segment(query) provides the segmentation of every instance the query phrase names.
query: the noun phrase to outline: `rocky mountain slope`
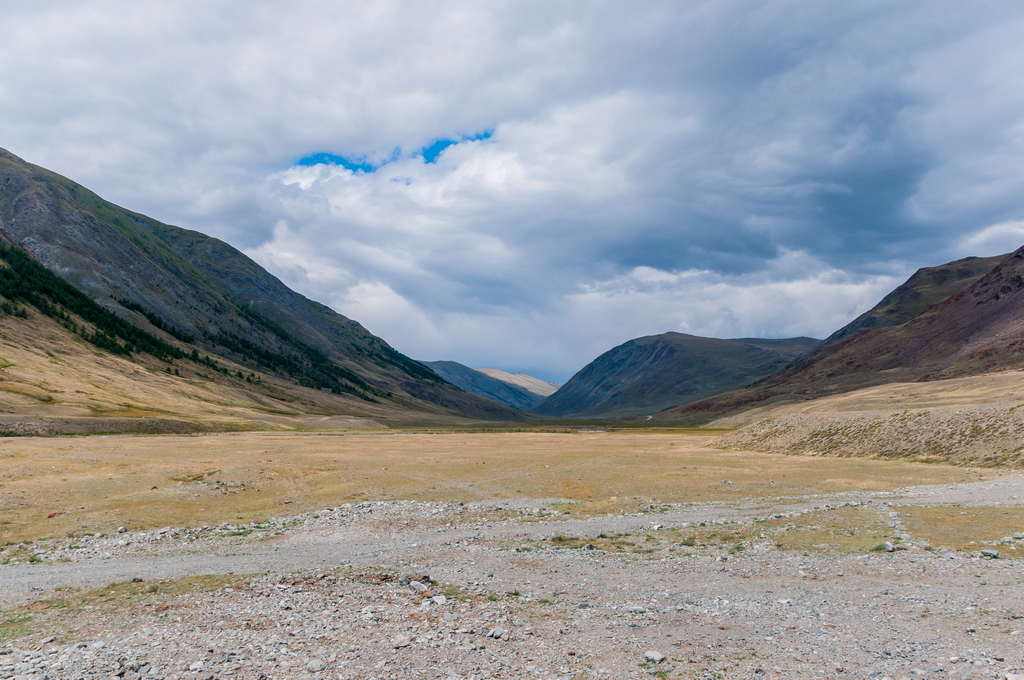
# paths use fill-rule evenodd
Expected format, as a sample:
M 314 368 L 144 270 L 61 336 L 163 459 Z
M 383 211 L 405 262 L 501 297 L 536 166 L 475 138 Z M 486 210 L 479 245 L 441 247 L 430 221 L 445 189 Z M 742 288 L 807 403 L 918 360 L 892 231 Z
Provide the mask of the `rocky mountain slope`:
M 517 419 L 523 417 L 514 410 L 457 389 L 429 369 L 399 353 L 356 322 L 294 292 L 235 248 L 201 233 L 173 227 L 113 205 L 64 177 L 30 164 L 0 148 L 0 237 L 20 248 L 110 312 L 188 354 L 196 352 L 245 369 L 244 373 L 266 374 L 308 389 L 347 398 L 338 404 L 338 412 L 348 412 L 350 399 L 428 413 L 495 419 Z
M 846 326 L 837 331 L 824 341 L 824 345 L 837 341 L 862 329 L 870 329 L 904 324 L 921 314 L 928 308 L 973 283 L 993 269 L 1006 255 L 985 258 L 969 257 L 939 266 L 919 269 L 909 279 L 883 298 L 879 303 Z
M 800 356 L 812 350 L 820 341 L 809 338 L 774 340 L 748 338 L 728 340 L 701 337 L 672 332 L 634 339 L 603 354 L 574 375 L 562 388 L 532 408 L 531 412 L 548 416 L 575 418 L 625 418 L 656 413 L 665 409 L 740 387 L 779 370 Z
M 751 387 L 703 400 L 659 415 L 660 422 L 698 424 L 736 412 L 775 403 L 802 401 L 879 384 L 935 380 L 1024 367 L 1024 247 L 1015 252 L 998 258 L 971 258 L 918 272 L 871 311 L 832 336 L 815 351 Z M 905 322 L 889 326 L 872 320 L 888 316 Z M 941 285 L 933 285 L 938 275 L 949 274 Z M 994 261 L 995 265 L 978 275 L 978 271 Z
M 420 362 L 433 370 L 448 382 L 470 393 L 524 410 L 529 408 L 556 390 L 558 386 L 520 373 L 512 374 L 495 369 L 473 369 L 453 361 L 438 361 L 434 362 Z

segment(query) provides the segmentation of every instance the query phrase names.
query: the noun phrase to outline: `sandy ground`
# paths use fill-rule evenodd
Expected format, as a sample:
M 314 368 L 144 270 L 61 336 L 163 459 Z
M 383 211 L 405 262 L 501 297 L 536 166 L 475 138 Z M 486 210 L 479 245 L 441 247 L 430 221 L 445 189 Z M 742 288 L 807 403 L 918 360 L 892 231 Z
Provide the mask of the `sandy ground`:
M 35 563 L 0 566 L 0 590 L 7 643 L 0 650 L 0 677 L 279 678 L 583 678 L 592 677 L 767 678 L 995 678 L 1024 671 L 1024 538 L 980 542 L 971 551 L 924 545 L 903 520 L 921 508 L 946 508 L 959 514 L 976 507 L 997 510 L 1024 533 L 1024 476 L 1008 476 L 983 482 L 755 500 L 652 505 L 647 512 L 561 520 L 554 499 L 459 503 L 399 501 L 350 504 L 251 525 L 159 530 L 80 539 L 77 545 L 40 550 Z M 787 551 L 776 538 L 803 527 L 820 527 L 843 515 L 881 523 L 895 550 L 837 549 L 838 542 Z M 986 558 L 980 550 L 997 550 L 998 558 Z

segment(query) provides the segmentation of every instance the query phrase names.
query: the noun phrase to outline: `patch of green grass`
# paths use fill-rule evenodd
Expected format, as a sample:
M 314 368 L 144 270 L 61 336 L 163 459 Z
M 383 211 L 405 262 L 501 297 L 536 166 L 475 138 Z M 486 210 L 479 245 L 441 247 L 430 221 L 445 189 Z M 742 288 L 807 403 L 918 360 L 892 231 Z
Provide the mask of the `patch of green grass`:
M 31 625 L 33 618 L 31 614 L 16 612 L 5 612 L 0 615 L 0 642 L 5 642 L 26 636 L 34 632 L 34 626 Z

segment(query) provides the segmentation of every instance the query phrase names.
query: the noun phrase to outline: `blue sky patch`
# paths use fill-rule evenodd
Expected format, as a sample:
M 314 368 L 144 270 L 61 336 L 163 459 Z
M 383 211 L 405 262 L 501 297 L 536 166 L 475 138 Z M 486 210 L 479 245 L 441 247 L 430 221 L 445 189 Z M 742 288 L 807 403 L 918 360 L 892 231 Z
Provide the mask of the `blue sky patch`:
M 348 157 L 327 152 L 314 153 L 301 158 L 296 162 L 296 166 L 311 166 L 321 164 L 341 166 L 355 172 L 373 173 L 380 167 L 401 157 L 400 150 L 396 148 L 389 158 L 375 165 L 365 156 Z M 493 128 L 473 135 L 462 136 L 458 139 L 446 138 L 440 138 L 411 154 L 412 157 L 422 156 L 426 164 L 435 163 L 440 154 L 448 147 L 466 141 L 476 141 L 491 138 L 494 132 Z
M 321 164 L 335 165 L 344 167 L 354 172 L 360 172 L 371 173 L 375 171 L 376 167 L 367 162 L 366 158 L 356 159 L 350 159 L 343 156 L 322 152 L 306 156 L 297 161 L 296 165 L 303 166 L 309 166 Z
M 443 150 L 455 144 L 466 141 L 473 141 L 485 139 L 492 137 L 494 130 L 489 129 L 475 135 L 467 136 L 463 136 L 457 140 L 448 138 L 444 138 L 436 140 L 431 144 L 421 149 L 420 153 L 423 157 L 425 163 L 435 163 L 438 157 Z

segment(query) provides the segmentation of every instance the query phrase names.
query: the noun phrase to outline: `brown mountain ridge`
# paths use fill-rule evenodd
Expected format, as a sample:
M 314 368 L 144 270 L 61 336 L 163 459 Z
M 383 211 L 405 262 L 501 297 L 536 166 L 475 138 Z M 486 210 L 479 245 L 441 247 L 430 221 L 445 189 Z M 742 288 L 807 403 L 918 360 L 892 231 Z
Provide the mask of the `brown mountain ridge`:
M 713 397 L 666 412 L 656 418 L 659 422 L 698 424 L 753 407 L 789 401 L 801 401 L 886 383 L 928 381 L 1024 368 L 1024 247 L 1013 253 L 995 258 L 971 258 L 920 271 L 872 310 L 832 336 L 815 351 L 748 388 Z M 903 323 L 884 325 L 886 315 L 896 320 L 908 317 Z M 932 302 L 917 314 L 913 313 L 928 302 Z

